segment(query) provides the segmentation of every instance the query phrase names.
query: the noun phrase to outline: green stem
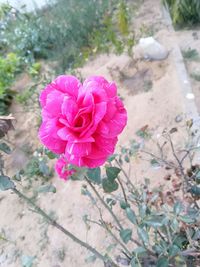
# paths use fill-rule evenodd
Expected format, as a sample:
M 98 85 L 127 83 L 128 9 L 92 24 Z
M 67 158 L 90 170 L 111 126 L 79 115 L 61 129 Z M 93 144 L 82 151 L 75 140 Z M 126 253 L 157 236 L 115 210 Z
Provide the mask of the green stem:
M 46 219 L 49 224 L 50 224 L 69 237 L 74 241 L 80 245 L 84 247 L 91 252 L 98 258 L 104 262 L 105 264 L 108 263 L 113 267 L 119 267 L 119 266 L 109 259 L 108 259 L 100 253 L 94 248 L 92 247 L 88 244 L 84 242 L 75 236 L 70 232 L 63 227 L 54 220 L 38 206 L 29 198 L 15 188 L 13 188 L 12 191 L 17 195 L 24 200 L 35 209 L 35 211 Z
M 122 166 L 122 164 L 120 164 L 120 163 L 116 158 L 115 161 L 121 170 L 124 175 L 126 179 L 128 184 L 131 185 L 132 189 L 135 189 L 135 187 L 131 181 L 128 175 Z
M 92 189 L 93 191 L 96 195 L 102 204 L 108 211 L 111 215 L 120 229 L 121 231 L 123 228 L 120 222 L 116 216 L 113 212 L 112 210 L 105 202 L 96 189 L 87 177 L 85 177 L 85 179 Z
M 131 253 L 123 243 L 116 237 L 110 229 L 108 225 L 107 227 L 107 224 L 102 222 L 102 224 L 105 230 L 106 229 L 108 232 L 118 244 L 122 245 L 121 246 L 130 258 L 132 258 L 132 254 Z
M 118 181 L 122 190 L 122 191 L 124 198 L 125 202 L 128 203 L 125 190 L 121 181 L 119 177 L 117 177 L 117 181 Z

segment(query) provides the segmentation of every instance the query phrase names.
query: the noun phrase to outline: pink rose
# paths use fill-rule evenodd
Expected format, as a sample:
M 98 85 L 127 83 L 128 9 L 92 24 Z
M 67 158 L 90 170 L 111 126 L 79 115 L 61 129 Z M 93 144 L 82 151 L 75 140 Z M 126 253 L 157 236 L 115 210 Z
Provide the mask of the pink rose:
M 62 155 L 57 161 L 55 165 L 55 169 L 57 173 L 60 177 L 61 179 L 66 180 L 68 179 L 70 175 L 71 175 L 76 171 L 74 170 L 68 170 L 67 167 L 68 165 L 66 160 Z
M 63 75 L 58 77 L 41 92 L 40 101 L 42 108 L 42 117 L 43 121 L 39 131 L 39 136 L 42 142 L 47 148 L 56 153 L 64 155 L 67 162 L 80 167 L 85 166 L 93 168 L 100 166 L 106 161 L 109 155 L 113 154 L 118 139 L 117 137 L 123 130 L 127 122 L 127 113 L 122 102 L 117 95 L 117 89 L 115 83 L 110 83 L 102 77 L 96 76 L 89 77 L 82 85 L 75 76 L 67 76 Z

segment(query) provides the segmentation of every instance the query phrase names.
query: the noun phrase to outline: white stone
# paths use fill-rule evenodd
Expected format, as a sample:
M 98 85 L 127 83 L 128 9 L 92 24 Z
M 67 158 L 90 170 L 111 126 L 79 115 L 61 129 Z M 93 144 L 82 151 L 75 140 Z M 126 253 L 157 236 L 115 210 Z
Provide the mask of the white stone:
M 134 48 L 134 55 L 136 59 L 142 58 L 148 60 L 162 60 L 166 59 L 169 53 L 168 53 L 167 49 L 152 37 L 148 37 L 146 38 L 142 38 L 139 40 L 139 44 Z
M 186 96 L 187 99 L 192 100 L 195 98 L 194 94 L 192 93 L 188 93 Z

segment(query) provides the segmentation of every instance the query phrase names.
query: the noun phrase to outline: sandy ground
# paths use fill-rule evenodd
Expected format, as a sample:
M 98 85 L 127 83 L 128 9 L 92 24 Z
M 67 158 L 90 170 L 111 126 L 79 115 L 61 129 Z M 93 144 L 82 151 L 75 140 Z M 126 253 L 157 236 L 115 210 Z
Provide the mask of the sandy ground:
M 136 61 L 126 55 L 101 55 L 87 63 L 80 71 L 83 77 L 96 74 L 105 76 L 109 80 L 114 80 L 118 83 L 119 94 L 123 99 L 128 112 L 128 124 L 120 139 L 119 144 L 127 144 L 129 140 L 135 137 L 135 132 L 146 124 L 152 130 L 155 138 L 159 136 L 163 129 L 180 125 L 174 120 L 177 115 L 185 116 L 187 112 L 184 104 L 185 100 L 181 92 L 173 57 L 170 53 L 166 60 L 154 62 Z M 86 263 L 85 259 L 90 255 L 86 250 L 80 247 L 44 222 L 37 214 L 31 212 L 24 203 L 11 193 L 0 193 L 0 230 L 8 241 L 0 241 L 0 267 L 22 267 L 21 256 L 26 255 L 35 257 L 33 267 L 88 267 L 92 266 L 101 267 L 104 265 L 99 261 L 93 263 Z M 85 196 L 81 195 L 81 183 L 71 181 L 64 183 L 55 176 L 53 182 L 57 189 L 57 194 L 41 195 L 38 203 L 49 212 L 53 212 L 60 223 L 85 241 L 89 242 L 96 247 L 102 250 L 110 244 L 115 242 L 96 226 L 88 232 L 82 218 L 85 214 L 92 213 L 93 218 L 97 218 L 97 212 Z M 36 147 L 40 145 L 37 136 L 37 130 L 38 120 L 33 111 L 23 114 L 21 106 L 14 104 L 13 113 L 16 117 L 15 131 L 10 138 L 14 143 L 13 161 L 9 163 L 8 173 L 12 173 L 23 165 L 27 160 L 26 153 L 21 153 L 26 144 Z M 162 21 L 162 17 L 159 0 L 154 0 L 152 6 L 152 0 L 147 0 L 143 5 L 136 20 L 135 25 L 139 26 L 141 22 L 149 25 L 153 18 L 154 23 L 153 27 L 156 39 L 162 43 L 170 52 L 173 48 L 173 36 Z M 146 164 L 135 163 L 131 178 L 136 184 L 144 177 L 151 177 L 153 184 L 158 184 L 160 175 L 165 175 L 158 170 L 152 169 Z M 119 251 L 115 249 L 114 254 L 118 255 Z M 110 220 L 107 214 L 103 214 Z M 179 135 L 178 141 L 182 140 Z

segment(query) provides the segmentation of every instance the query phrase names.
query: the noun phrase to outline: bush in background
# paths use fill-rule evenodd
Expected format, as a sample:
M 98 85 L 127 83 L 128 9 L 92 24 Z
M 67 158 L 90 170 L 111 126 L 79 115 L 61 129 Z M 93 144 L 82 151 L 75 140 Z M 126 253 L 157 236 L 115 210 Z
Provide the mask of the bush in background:
M 178 26 L 189 26 L 200 23 L 200 1 L 198 0 L 163 0 L 164 4 L 167 4 L 169 8 L 172 18 L 174 24 Z

